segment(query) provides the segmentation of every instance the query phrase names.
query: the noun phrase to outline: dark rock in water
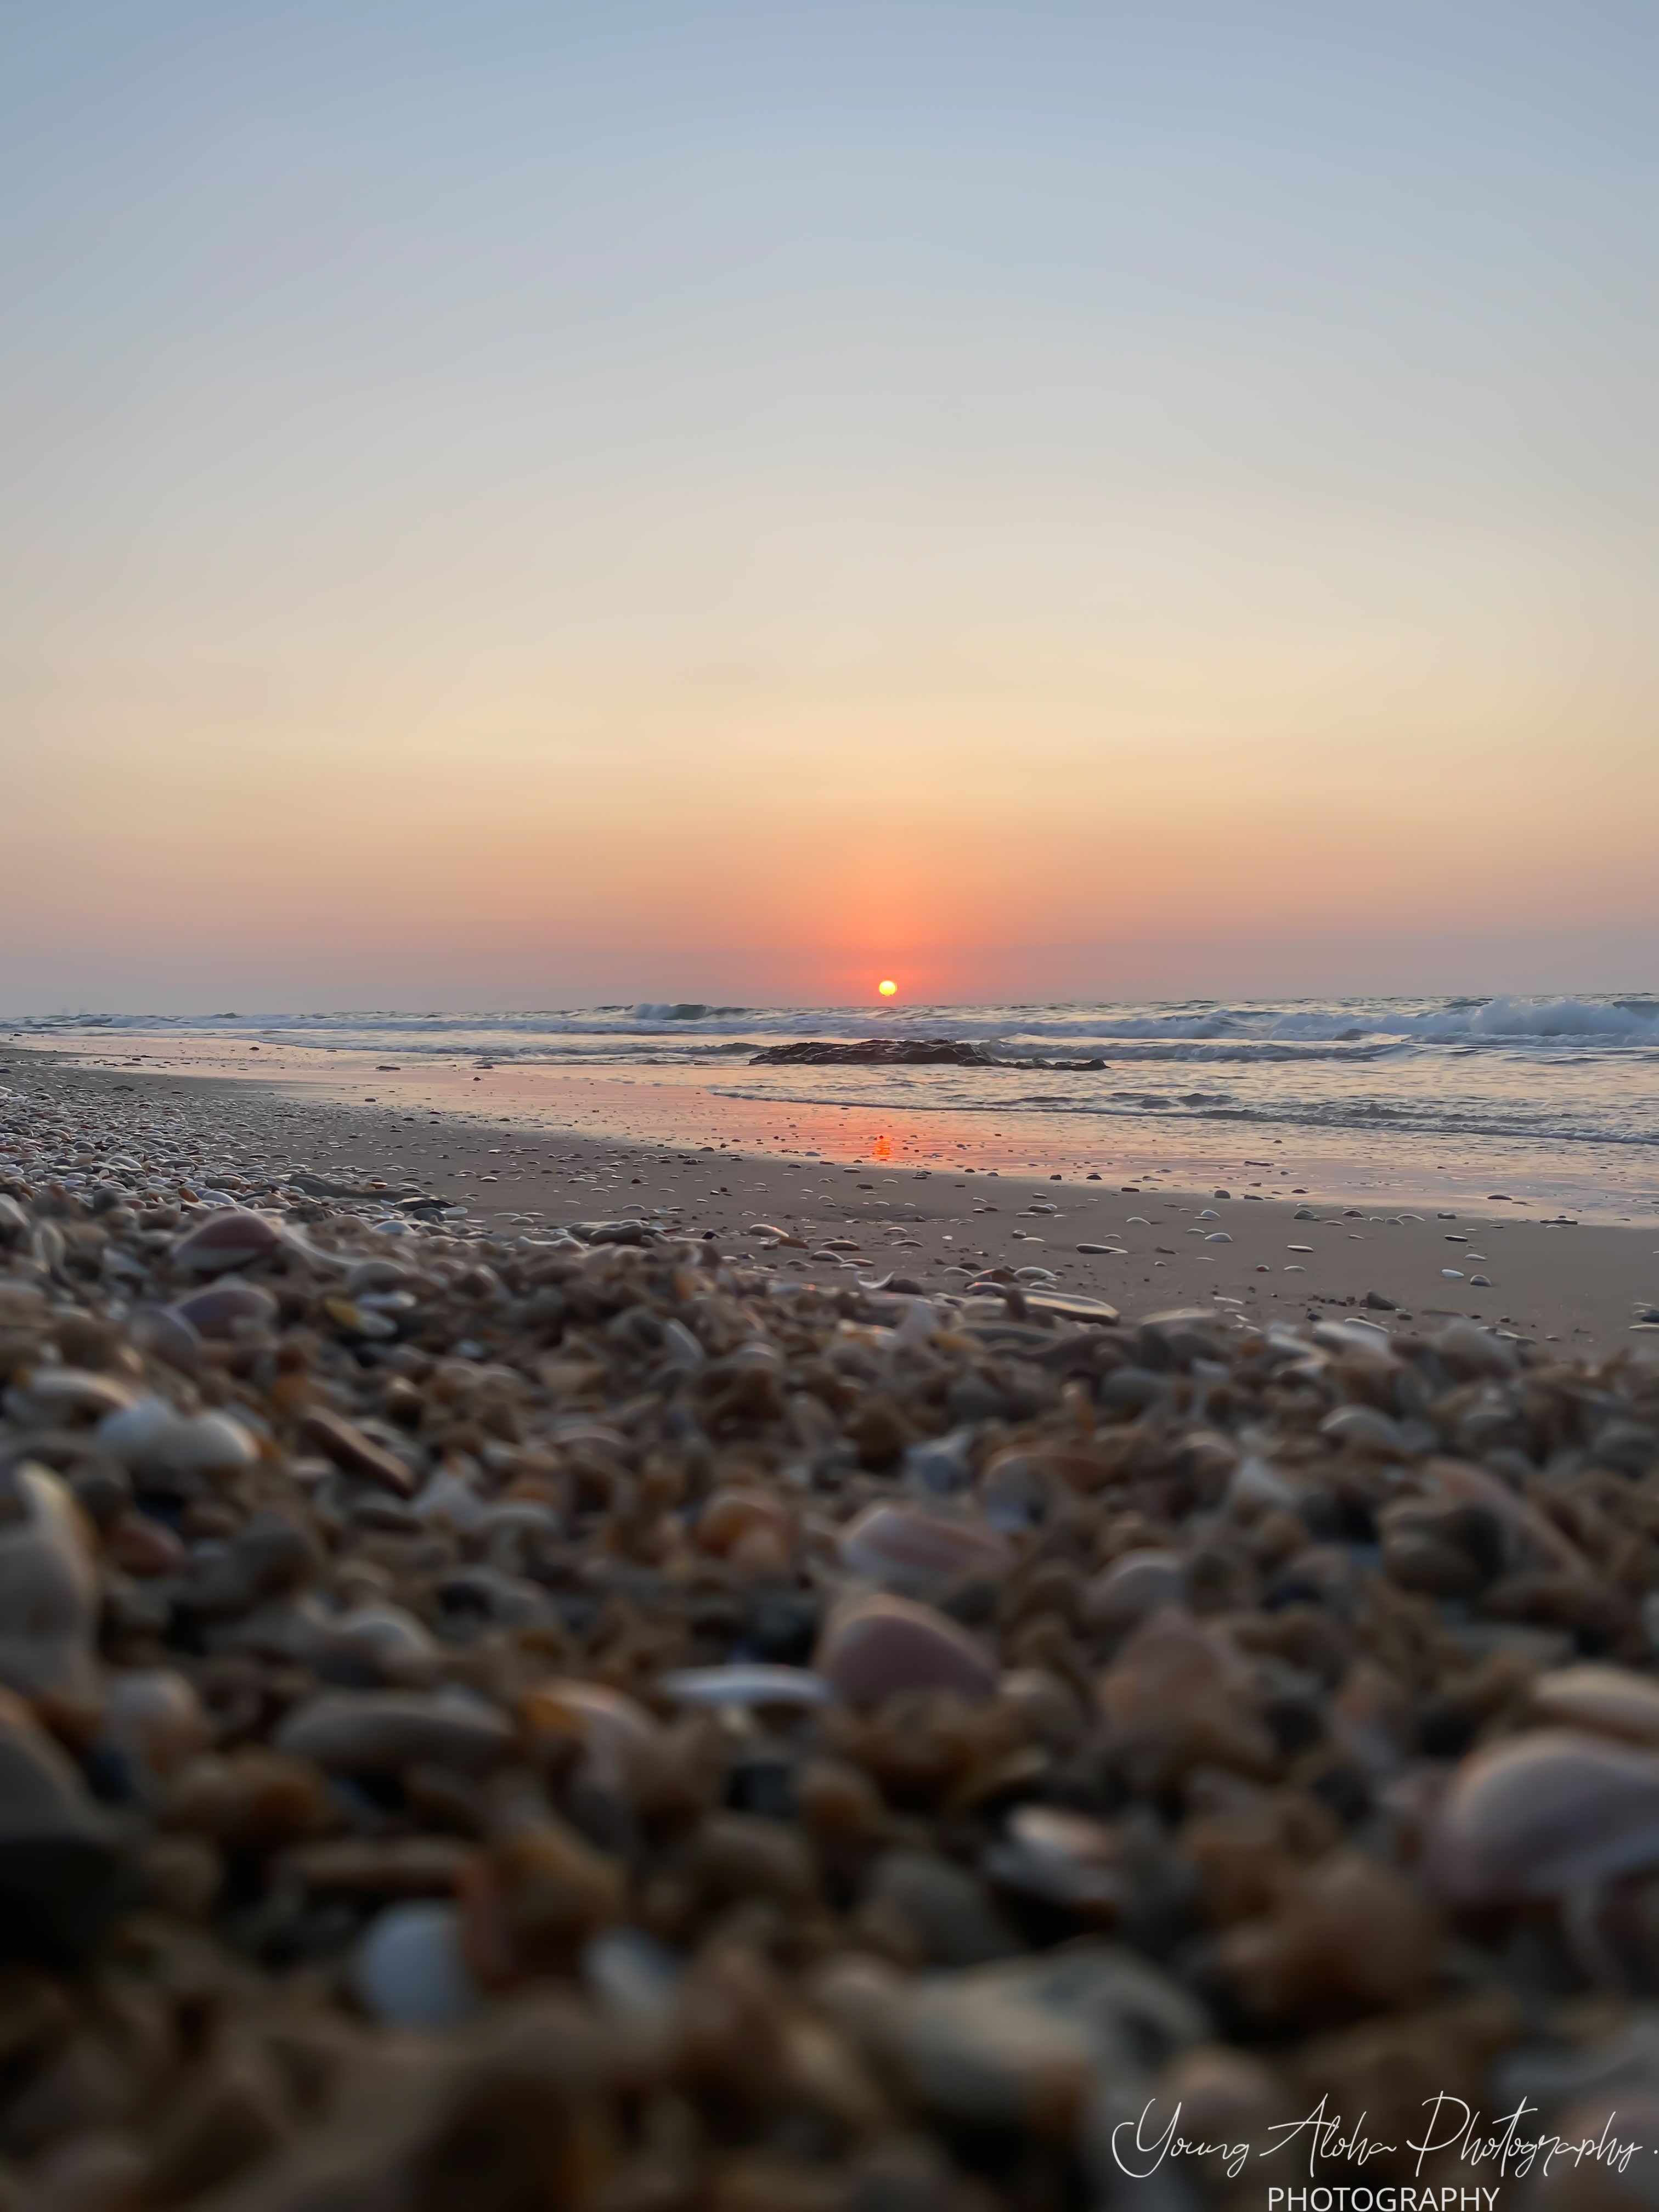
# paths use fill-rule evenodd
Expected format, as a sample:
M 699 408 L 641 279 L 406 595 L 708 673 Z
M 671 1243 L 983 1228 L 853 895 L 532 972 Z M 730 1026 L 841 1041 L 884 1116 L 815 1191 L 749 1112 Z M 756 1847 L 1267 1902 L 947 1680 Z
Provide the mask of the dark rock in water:
M 978 1044 L 945 1038 L 884 1038 L 844 1043 L 815 1040 L 766 1048 L 752 1056 L 749 1064 L 846 1065 L 856 1064 L 999 1066 L 1003 1064 Z

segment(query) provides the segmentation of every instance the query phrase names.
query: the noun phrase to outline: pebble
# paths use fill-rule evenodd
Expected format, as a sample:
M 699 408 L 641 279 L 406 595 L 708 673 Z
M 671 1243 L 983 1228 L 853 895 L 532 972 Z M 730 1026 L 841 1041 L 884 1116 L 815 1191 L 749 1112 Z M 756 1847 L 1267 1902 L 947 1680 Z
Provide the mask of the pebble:
M 514 1731 L 502 1715 L 480 1701 L 402 1692 L 328 1692 L 296 1707 L 277 1728 L 272 1741 L 278 1750 L 351 1774 L 391 1776 L 419 1764 L 448 1767 L 470 1775 L 483 1774 L 506 1761 L 514 1747 Z
M 948 2118 L 1066 2135 L 1080 2129 L 1091 2094 L 1118 2074 L 1145 2081 L 1176 2053 L 1207 2039 L 1212 2031 L 1203 2006 L 1145 1959 L 1115 1945 L 1081 1943 L 1061 1953 L 919 1978 L 902 2006 L 897 2026 L 902 2058 L 925 2104 Z
M 1091 1582 L 1084 1594 L 1083 1621 L 1090 1630 L 1109 1636 L 1122 1633 L 1148 1615 L 1170 1606 L 1183 1606 L 1188 1590 L 1185 1562 L 1176 1553 L 1148 1547 L 1125 1553 Z
M 0 1957 L 60 1962 L 78 1954 L 99 1932 L 118 1901 L 118 1865 L 113 1837 L 70 1759 L 33 1722 L 21 1701 L 0 1691 Z
M 392 1905 L 375 1916 L 355 1952 L 350 1968 L 352 1985 L 372 2017 L 391 2027 L 430 2030 L 451 2027 L 477 2011 L 484 1996 L 465 1962 L 460 1917 L 453 1905 L 412 1902 Z
M 104 1710 L 104 1729 L 110 1741 L 138 1760 L 157 1778 L 165 1778 L 191 1758 L 208 1749 L 211 1740 L 209 1724 L 195 1686 L 175 1669 L 155 1668 L 117 1672 L 111 1675 Z
M 95 1704 L 100 1684 L 93 1639 L 99 1599 L 99 1581 L 82 1520 L 71 1494 L 61 1480 L 45 1468 L 25 1462 L 10 1469 L 9 1483 L 17 1517 L 0 1523 L 0 1684 L 28 1698 L 58 1697 L 80 1704 Z

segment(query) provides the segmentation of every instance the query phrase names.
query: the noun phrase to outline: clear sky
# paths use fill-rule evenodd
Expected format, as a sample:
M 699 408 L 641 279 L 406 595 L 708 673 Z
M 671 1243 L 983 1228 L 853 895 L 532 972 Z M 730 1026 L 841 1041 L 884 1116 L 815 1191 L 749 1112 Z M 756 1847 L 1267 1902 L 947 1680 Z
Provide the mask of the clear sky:
M 1659 978 L 1659 7 L 1635 0 L 0 0 L 0 1009 L 554 1005 L 615 998 L 845 1000 L 892 975 L 907 994 L 957 999 L 1653 987 Z

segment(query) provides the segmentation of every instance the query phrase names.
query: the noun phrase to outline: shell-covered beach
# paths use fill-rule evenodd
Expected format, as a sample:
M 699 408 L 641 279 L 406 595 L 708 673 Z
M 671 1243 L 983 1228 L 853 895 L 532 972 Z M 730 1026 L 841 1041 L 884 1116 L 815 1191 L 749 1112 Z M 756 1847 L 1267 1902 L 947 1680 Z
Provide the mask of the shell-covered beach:
M 916 1279 L 768 1219 L 721 1231 L 638 1200 L 652 1164 L 594 1146 L 576 1170 L 611 1203 L 558 1219 L 479 1219 L 413 1176 L 279 1164 L 270 1100 L 247 1086 L 113 1081 L 34 1060 L 0 1109 L 0 1936 L 7 1959 L 0 2178 L 27 2208 L 468 2207 L 911 2212 L 1245 2201 L 1285 2127 L 1324 2099 L 1382 2143 L 1370 2181 L 1467 2181 L 1464 2138 L 1413 2153 L 1437 2094 L 1583 2142 L 1659 2112 L 1651 2005 L 1659 1990 L 1659 1378 L 1639 1320 L 1583 1353 L 1468 1318 L 1343 1297 L 1268 1320 L 1237 1302 L 1122 1312 L 1042 1266 Z M 1637 2203 L 1602 2145 L 1516 2183 L 1553 2202 Z M 315 1107 L 305 1133 L 374 1148 L 367 1116 Z M 1176 2104 L 1196 2154 L 1142 2167 Z M 1053 1228 L 1071 1189 L 1030 1184 L 1023 1219 Z

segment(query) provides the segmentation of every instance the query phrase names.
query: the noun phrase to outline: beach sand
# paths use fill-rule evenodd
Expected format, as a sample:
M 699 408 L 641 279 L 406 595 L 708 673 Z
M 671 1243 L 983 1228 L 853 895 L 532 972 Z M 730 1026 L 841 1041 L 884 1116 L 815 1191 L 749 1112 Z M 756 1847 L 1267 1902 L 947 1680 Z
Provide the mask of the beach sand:
M 1367 2179 L 1461 2192 L 1458 2148 L 1415 2155 L 1435 2096 L 1505 2113 L 1522 2098 L 1569 2142 L 1659 2138 L 1652 2002 L 1659 1990 L 1659 1376 L 1629 1318 L 1654 1260 L 1636 1232 L 1479 1218 L 1412 1220 L 1160 1188 L 621 1142 L 304 1097 L 283 1085 L 101 1073 L 11 1055 L 0 1081 L 0 2198 L 4 2211 L 438 2212 L 1070 2212 L 1138 2202 L 1112 2148 L 1144 2110 L 1265 2156 L 1324 2098 L 1384 2145 Z M 991 1294 L 950 1303 L 975 1267 L 1040 1257 L 1063 1291 L 1120 1305 L 1116 1327 Z M 1263 2199 L 1210 2160 L 1146 2204 L 1237 2212 Z M 1641 2200 L 1540 2191 L 1536 2212 Z
M 1107 1301 L 1126 1317 L 1202 1304 L 1269 1322 L 1355 1307 L 1386 1325 L 1431 1325 L 1455 1315 L 1579 1352 L 1659 1346 L 1659 1328 L 1643 1316 L 1659 1308 L 1659 1228 L 1537 1219 L 1497 1198 L 1477 1209 L 1441 1202 L 1386 1203 L 1367 1195 L 1265 1195 L 1241 1183 L 1194 1188 L 1144 1178 L 1128 1188 L 1067 1168 L 1032 1175 L 986 1164 L 910 1166 L 885 1133 L 866 1132 L 830 1157 L 825 1130 L 812 1153 L 707 1141 L 667 1146 L 544 1127 L 471 1100 L 472 1078 L 452 1085 L 440 1109 L 412 1098 L 346 1104 L 316 1082 L 112 1071 L 14 1048 L 0 1067 L 0 1086 L 119 1134 L 123 1117 L 167 1109 L 218 1173 L 299 1170 L 345 1189 L 407 1183 L 466 1211 L 466 1229 L 516 1237 L 636 1210 L 787 1274 L 824 1282 L 892 1276 L 931 1294 L 957 1292 L 981 1270 L 1046 1267 L 1062 1289 Z M 575 1092 L 586 1113 L 602 1110 L 605 1085 L 590 1082 Z M 763 1224 L 804 1240 L 805 1252 L 750 1233 Z M 831 1260 L 814 1259 L 829 1238 L 854 1247 Z M 684 1093 L 694 1131 L 697 1093 Z M 422 1096 L 433 1095 L 431 1072 L 421 1071 Z

